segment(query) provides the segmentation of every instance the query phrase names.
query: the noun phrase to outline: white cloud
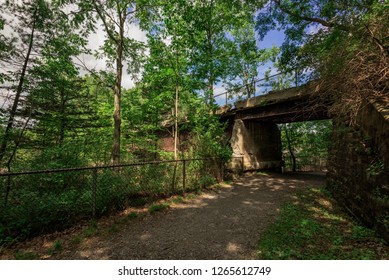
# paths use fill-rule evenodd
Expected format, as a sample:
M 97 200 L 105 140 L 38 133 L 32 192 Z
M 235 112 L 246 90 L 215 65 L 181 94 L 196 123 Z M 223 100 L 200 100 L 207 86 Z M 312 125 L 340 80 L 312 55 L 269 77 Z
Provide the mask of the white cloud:
M 327 31 L 328 29 L 328 28 L 322 25 L 318 24 L 311 24 L 306 30 L 307 34 L 312 35 L 317 33 L 321 30 Z
M 100 59 L 92 55 L 84 54 L 75 59 L 76 63 L 84 65 L 85 67 L 84 69 L 80 68 L 81 74 L 85 74 L 90 70 L 98 71 L 107 69 L 107 62 L 106 58 Z M 103 44 L 106 38 L 106 33 L 103 26 L 101 20 L 97 24 L 97 28 L 95 33 L 91 34 L 88 39 L 88 48 L 93 52 L 98 51 Z M 134 39 L 141 42 L 147 42 L 146 33 L 139 28 L 139 25 L 133 24 L 129 24 L 125 33 L 128 38 Z M 127 72 L 128 67 L 127 63 L 124 63 L 122 81 L 122 86 L 125 88 L 131 88 L 135 86 L 135 82 Z

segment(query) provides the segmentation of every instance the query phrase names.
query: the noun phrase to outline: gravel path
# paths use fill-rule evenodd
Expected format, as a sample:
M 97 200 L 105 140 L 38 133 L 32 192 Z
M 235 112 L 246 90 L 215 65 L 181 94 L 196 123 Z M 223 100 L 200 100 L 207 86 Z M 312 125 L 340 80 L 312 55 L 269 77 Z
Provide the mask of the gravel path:
M 261 233 L 276 218 L 280 205 L 293 195 L 295 190 L 312 186 L 322 185 L 325 181 L 324 175 L 316 174 L 303 174 L 287 175 L 275 174 L 265 175 L 248 175 L 239 179 L 231 185 L 222 188 L 216 192 L 205 194 L 189 202 L 177 205 L 166 211 L 161 212 L 138 219 L 126 224 L 115 232 L 108 235 L 92 237 L 75 251 L 60 254 L 53 258 L 81 259 L 255 259 L 257 243 Z

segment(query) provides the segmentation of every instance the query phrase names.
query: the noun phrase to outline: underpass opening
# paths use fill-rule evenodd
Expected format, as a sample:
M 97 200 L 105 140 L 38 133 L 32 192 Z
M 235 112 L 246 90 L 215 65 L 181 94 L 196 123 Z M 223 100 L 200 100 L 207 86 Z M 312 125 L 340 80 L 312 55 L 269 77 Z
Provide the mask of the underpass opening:
M 333 125 L 331 120 L 316 120 L 313 121 L 282 123 L 278 124 L 281 140 L 281 149 L 283 164 L 282 168 L 284 172 L 309 171 L 318 172 L 316 171 L 327 172 L 327 164 L 331 142 L 331 138 Z

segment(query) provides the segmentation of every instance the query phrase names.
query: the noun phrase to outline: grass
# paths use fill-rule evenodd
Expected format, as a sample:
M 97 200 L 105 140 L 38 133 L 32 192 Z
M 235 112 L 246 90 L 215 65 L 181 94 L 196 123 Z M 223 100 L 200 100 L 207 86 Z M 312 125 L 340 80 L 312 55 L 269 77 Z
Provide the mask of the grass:
M 170 204 L 168 203 L 162 203 L 158 204 L 155 204 L 151 205 L 148 209 L 150 214 L 160 211 L 164 210 L 170 207 Z
M 185 202 L 185 201 L 184 197 L 180 196 L 176 196 L 178 197 L 175 197 L 170 201 L 174 204 L 180 204 Z
M 96 234 L 97 228 L 97 223 L 94 219 L 90 224 L 83 232 L 83 234 L 82 234 L 84 238 L 87 238 L 92 236 Z
M 19 250 L 15 255 L 15 259 L 18 260 L 35 260 L 39 259 L 39 257 L 37 253 L 31 251 L 27 251 Z
M 139 214 L 136 212 L 130 212 L 130 213 L 126 215 L 125 219 L 126 221 L 134 219 L 139 217 Z
M 63 247 L 62 242 L 61 240 L 56 240 L 53 245 L 48 251 L 49 256 L 50 255 L 53 255 L 61 251 L 62 251 Z
M 340 209 L 325 189 L 312 188 L 297 193 L 292 202 L 286 204 L 281 208 L 280 215 L 277 221 L 268 228 L 262 236 L 258 246 L 258 257 L 261 259 L 317 259 L 321 260 L 330 259 L 334 260 L 339 259 L 355 259 L 359 260 L 376 259 L 389 259 L 389 246 L 385 244 L 383 240 L 377 237 L 373 231 L 362 226 L 357 223 Z

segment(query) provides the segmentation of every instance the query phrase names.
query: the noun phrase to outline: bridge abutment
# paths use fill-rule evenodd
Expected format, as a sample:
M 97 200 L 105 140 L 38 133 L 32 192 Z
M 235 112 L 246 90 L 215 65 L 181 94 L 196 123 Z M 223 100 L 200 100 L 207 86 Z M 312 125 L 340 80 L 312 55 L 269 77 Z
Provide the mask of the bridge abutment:
M 234 157 L 243 157 L 243 171 L 256 170 L 262 170 L 267 169 L 280 170 L 282 164 L 281 141 L 281 136 L 277 124 L 271 122 L 245 121 L 241 119 L 235 119 L 232 131 L 231 141 L 231 145 Z

